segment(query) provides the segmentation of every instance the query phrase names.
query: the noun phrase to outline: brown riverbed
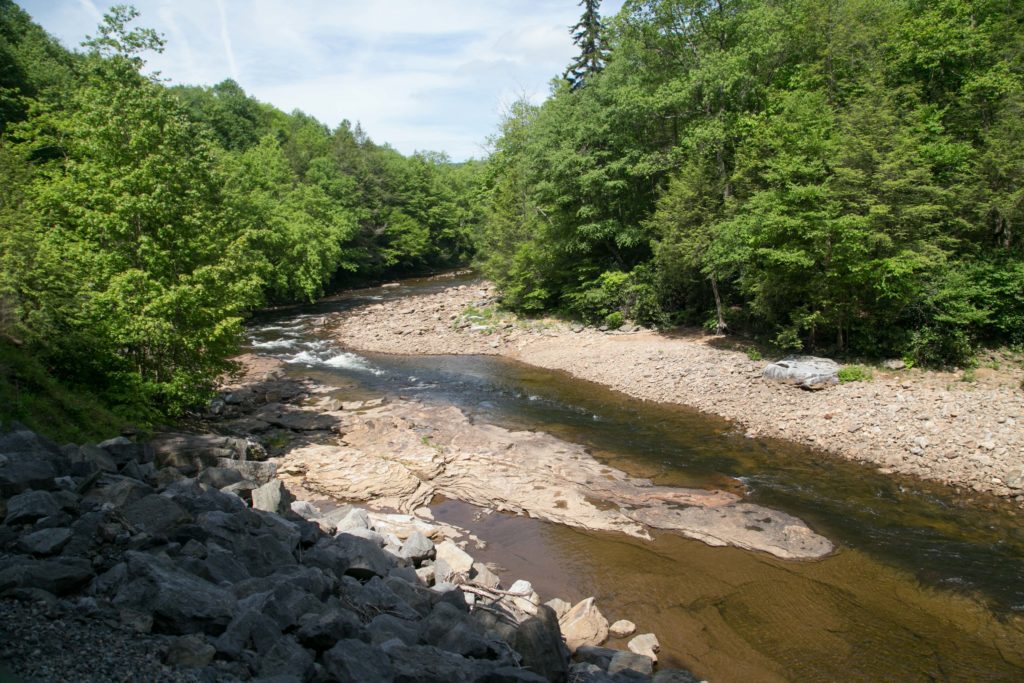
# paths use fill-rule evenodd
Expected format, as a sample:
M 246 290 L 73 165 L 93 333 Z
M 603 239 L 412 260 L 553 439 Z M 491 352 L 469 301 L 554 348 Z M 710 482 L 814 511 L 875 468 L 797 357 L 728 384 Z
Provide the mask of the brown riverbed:
M 680 406 L 643 402 L 558 372 L 482 356 L 393 356 L 372 354 L 338 359 L 334 350 L 322 350 L 323 364 L 295 364 L 292 371 L 338 385 L 340 394 L 367 397 L 409 394 L 458 405 L 477 422 L 492 422 L 510 429 L 538 429 L 585 446 L 596 458 L 635 477 L 647 477 L 660 485 L 726 489 L 743 494 L 749 487 L 753 501 L 798 515 L 840 546 L 837 554 L 816 562 L 792 562 L 737 549 L 712 547 L 664 533 L 647 542 L 621 534 L 578 530 L 521 516 L 481 514 L 481 509 L 446 500 L 433 506 L 439 518 L 468 528 L 489 543 L 486 550 L 472 550 L 475 557 L 502 565 L 505 585 L 520 577 L 531 581 L 545 600 L 557 596 L 576 600 L 593 594 L 610 619 L 628 618 L 661 638 L 664 662 L 686 666 L 714 681 L 832 680 L 1019 680 L 1024 673 L 1024 630 L 1021 563 L 1024 533 L 1012 507 L 983 493 L 961 498 L 945 487 L 839 459 L 783 441 L 746 437 L 734 424 Z M 320 339 L 321 318 L 311 317 L 301 324 L 312 339 Z M 362 365 L 352 374 L 336 370 L 340 360 Z M 338 304 L 325 301 L 311 315 L 330 314 Z M 257 338 L 268 343 L 278 331 Z
M 923 587 L 908 573 L 883 565 L 870 556 L 850 548 L 822 562 L 788 562 L 732 548 L 714 548 L 670 534 L 659 534 L 653 543 L 605 532 L 587 532 L 524 517 L 482 512 L 479 508 L 451 500 L 432 506 L 437 519 L 463 526 L 488 542 L 487 549 L 473 551 L 475 558 L 500 565 L 505 583 L 527 576 L 545 600 L 556 595 L 574 601 L 593 595 L 610 622 L 623 617 L 636 623 L 640 632 L 656 632 L 663 646 L 662 664 L 685 667 L 715 682 L 788 681 L 1015 681 L 1024 671 L 1024 625 L 1018 617 L 1002 621 L 973 599 Z
M 751 361 L 742 341 L 685 331 L 662 333 L 645 330 L 623 333 L 576 327 L 554 319 L 522 320 L 495 307 L 497 292 L 489 283 L 457 284 L 425 295 L 391 299 L 338 316 L 333 335 L 345 347 L 379 353 L 500 355 L 544 368 L 562 370 L 644 400 L 682 404 L 735 421 L 750 437 L 784 438 L 849 459 L 870 463 L 884 470 L 939 481 L 949 485 L 1024 500 L 1024 372 L 1019 359 L 1004 359 L 998 370 L 984 366 L 965 376 L 962 372 L 888 371 L 876 369 L 873 381 L 848 383 L 819 392 L 810 392 L 761 379 L 761 370 L 768 361 Z

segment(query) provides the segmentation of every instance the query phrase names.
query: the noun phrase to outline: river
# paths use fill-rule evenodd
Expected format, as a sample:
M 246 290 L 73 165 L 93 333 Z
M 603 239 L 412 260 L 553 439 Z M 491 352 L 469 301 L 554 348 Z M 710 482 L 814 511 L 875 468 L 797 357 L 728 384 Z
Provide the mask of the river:
M 965 498 L 940 485 L 889 475 L 787 442 L 746 438 L 725 421 L 681 407 L 647 403 L 570 376 L 490 356 L 395 356 L 347 353 L 316 324 L 322 316 L 390 298 L 430 292 L 453 284 L 451 279 L 406 281 L 403 286 L 350 291 L 309 306 L 259 315 L 249 325 L 251 350 L 287 360 L 290 371 L 338 387 L 339 394 L 355 399 L 391 395 L 458 407 L 474 419 L 511 428 L 541 430 L 586 446 L 594 456 L 630 474 L 649 478 L 658 484 L 725 489 L 746 494 L 751 501 L 794 514 L 838 545 L 838 552 L 817 562 L 794 562 L 732 548 L 715 548 L 665 532 L 646 542 L 617 534 L 588 532 L 527 518 L 486 512 L 456 501 L 437 500 L 432 507 L 437 518 L 468 528 L 490 544 L 473 555 L 501 566 L 504 583 L 527 577 L 545 599 L 558 596 L 574 601 L 593 595 L 610 621 L 625 617 L 660 637 L 663 663 L 685 667 L 713 681 L 1024 681 L 1024 528 L 1018 511 L 1008 504 L 986 496 Z

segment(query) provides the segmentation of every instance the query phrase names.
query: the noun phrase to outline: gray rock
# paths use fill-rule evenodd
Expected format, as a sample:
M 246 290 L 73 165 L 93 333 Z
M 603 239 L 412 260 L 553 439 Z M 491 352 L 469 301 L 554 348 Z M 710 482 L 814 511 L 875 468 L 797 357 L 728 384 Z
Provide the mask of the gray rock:
M 407 620 L 417 620 L 420 616 L 420 612 L 403 600 L 403 595 L 390 588 L 402 580 L 398 579 L 383 580 L 374 577 L 364 583 L 346 581 L 339 589 L 339 595 L 348 599 L 349 604 L 357 604 L 380 613 L 388 613 Z
M 370 636 L 370 642 L 374 645 L 379 645 L 385 642 L 396 638 L 406 645 L 416 645 L 419 638 L 419 626 L 415 622 L 395 617 L 389 614 L 380 614 L 370 621 L 366 628 Z
M 101 470 L 110 473 L 116 473 L 118 468 L 117 462 L 113 458 L 110 453 L 96 445 L 88 444 L 79 447 L 77 453 L 71 454 L 70 459 L 72 463 L 83 463 L 88 465 L 92 468 Z
M 159 468 L 173 467 L 186 474 L 194 474 L 206 467 L 216 466 L 218 458 L 244 459 L 248 445 L 245 439 L 209 434 L 162 433 L 155 436 L 151 443 L 154 451 L 156 464 Z
M 251 649 L 260 653 L 268 653 L 281 636 L 280 630 L 272 620 L 255 609 L 241 608 L 230 622 L 224 631 L 213 643 L 217 651 L 230 658 L 237 658 L 241 656 L 243 651 Z
M 906 368 L 906 364 L 903 360 L 895 359 L 889 359 L 883 362 L 883 367 L 889 370 L 901 370 Z
M 4 456 L 0 463 L 0 497 L 8 497 L 29 489 L 56 489 L 54 478 L 67 472 L 70 464 L 66 457 L 55 444 L 45 438 L 19 426 L 17 429 L 0 435 L 0 453 Z
M 265 677 L 283 675 L 293 675 L 303 680 L 312 673 L 314 662 L 314 655 L 304 648 L 293 637 L 287 636 L 279 639 L 260 660 L 259 675 Z
M 292 502 L 290 506 L 291 512 L 307 520 L 314 520 L 319 517 L 319 512 L 316 507 L 307 501 L 297 500 Z
M 595 665 L 603 670 L 607 670 L 612 658 L 622 650 L 599 646 L 584 645 L 577 648 L 574 654 L 574 658 L 578 661 Z
M 415 572 L 420 583 L 426 586 L 432 586 L 435 582 L 435 569 L 433 565 L 425 565 L 416 569 Z
M 436 556 L 435 563 L 443 562 L 446 567 L 453 573 L 462 574 L 468 577 L 471 573 L 473 562 L 473 558 L 450 540 L 446 539 L 435 546 Z M 443 573 L 439 570 L 436 575 L 440 578 L 445 576 L 448 572 Z
M 366 683 L 391 683 L 394 677 L 394 673 L 389 655 L 382 652 L 361 641 L 352 639 L 342 639 L 323 654 L 323 664 L 326 672 L 333 680 Z
M 125 506 L 122 511 L 123 517 L 136 528 L 156 536 L 166 536 L 176 527 L 191 520 L 189 512 L 173 500 L 163 495 L 151 494 L 133 502 Z
M 421 616 L 427 616 L 437 600 L 437 594 L 425 587 L 408 582 L 402 579 L 388 576 L 383 582 L 395 596 Z
M 294 553 L 299 544 L 299 534 L 296 528 L 275 515 L 266 515 L 243 508 L 235 512 L 213 511 L 201 513 L 196 519 L 196 523 L 205 536 L 233 554 L 236 559 L 244 565 L 253 576 L 267 576 L 281 568 L 296 564 Z
M 829 359 L 810 356 L 791 356 L 767 365 L 762 372 L 764 378 L 775 381 L 792 384 L 808 389 L 821 389 L 839 383 L 838 372 L 840 367 L 836 362 Z
M 68 528 L 49 528 L 33 532 L 20 538 L 18 544 L 20 549 L 27 553 L 39 556 L 53 555 L 59 551 L 70 541 L 73 536 L 72 530 Z
M 510 666 L 496 668 L 475 679 L 479 683 L 547 683 L 547 679 L 526 669 Z
M 390 658 L 395 680 L 405 683 L 434 683 L 442 681 L 449 683 L 467 683 L 487 680 L 484 676 L 487 671 L 495 668 L 493 664 L 476 662 L 436 647 L 422 646 L 398 646 L 390 647 L 387 653 Z
M 648 656 L 632 652 L 620 651 L 612 658 L 608 668 L 608 673 L 613 676 L 621 671 L 630 670 L 647 676 L 651 676 L 653 672 L 653 665 L 654 661 Z
M 170 666 L 199 668 L 207 666 L 213 659 L 217 650 L 205 640 L 202 636 L 191 634 L 172 639 L 163 661 Z
M 434 553 L 434 543 L 421 532 L 416 531 L 407 538 L 403 543 L 401 547 L 401 552 L 402 556 L 417 564 L 432 557 Z
M 580 662 L 573 665 L 570 670 L 570 680 L 574 683 L 617 683 L 603 668 L 588 662 Z
M 357 528 L 353 528 L 342 531 L 339 531 L 337 535 L 353 537 L 363 539 L 369 541 L 374 544 L 379 548 L 383 548 L 385 544 L 385 538 L 377 532 L 369 529 Z
M 273 480 L 252 491 L 252 508 L 282 514 L 290 511 L 290 504 L 294 499 L 280 480 Z
M 553 683 L 562 683 L 568 679 L 569 653 L 563 644 L 557 617 L 553 609 L 546 606 L 540 606 L 534 615 L 520 624 L 511 643 L 513 647 L 522 657 L 522 665 Z
M 123 466 L 133 461 L 139 464 L 153 462 L 155 455 L 153 448 L 150 444 L 142 444 L 136 443 L 124 437 L 117 438 L 102 442 L 98 446 L 109 454 L 118 466 Z
M 50 493 L 46 491 L 28 491 L 14 496 L 7 500 L 7 512 L 4 523 L 8 525 L 12 525 L 35 522 L 36 520 L 56 514 L 61 511 L 61 507 L 56 498 Z
M 333 539 L 333 544 L 347 560 L 347 568 L 342 573 L 361 580 L 366 580 L 375 577 L 386 577 L 390 566 L 387 556 L 375 542 L 343 534 Z
M 366 630 L 356 616 L 350 611 L 339 609 L 331 609 L 321 613 L 309 613 L 300 617 L 299 624 L 296 634 L 302 645 L 318 652 L 322 652 L 331 648 L 336 644 L 338 640 L 347 639 L 368 640 Z
M 419 577 L 416 570 L 410 567 L 397 566 L 389 570 L 388 578 L 394 577 L 410 583 L 419 583 Z
M 199 481 L 203 483 L 218 489 L 222 489 L 243 480 L 243 475 L 236 468 L 216 467 L 209 467 L 202 470 L 198 476 Z
M 231 593 L 193 575 L 179 569 L 169 562 L 143 553 L 127 552 L 126 557 L 131 581 L 120 588 L 113 604 L 121 607 L 132 607 L 153 613 L 155 626 L 159 630 L 171 633 L 189 633 L 201 630 L 213 634 L 222 632 L 231 619 L 236 602 Z
M 823 557 L 833 551 L 834 547 L 829 540 L 810 529 L 803 521 L 786 513 L 743 502 L 734 502 L 716 506 L 702 506 L 642 508 L 629 512 L 631 518 L 655 528 L 675 529 L 684 535 L 712 545 L 729 545 L 767 552 L 786 559 L 811 559 Z
M 277 467 L 276 463 L 250 460 L 235 460 L 227 458 L 220 458 L 216 461 L 218 467 L 237 471 L 242 476 L 243 480 L 249 480 L 259 485 L 263 485 L 271 481 L 276 477 Z
M 234 554 L 215 545 L 211 545 L 207 549 L 204 565 L 204 576 L 216 584 L 228 583 L 232 584 L 250 578 L 250 574 L 246 567 L 235 558 Z
M 654 674 L 652 683 L 700 683 L 700 679 L 687 670 L 679 669 L 662 669 Z
M 323 612 L 325 608 L 321 600 L 297 585 L 285 582 L 279 582 L 274 588 L 263 604 L 262 612 L 274 621 L 282 631 L 289 631 L 297 627 L 302 617 L 307 614 Z
M 429 615 L 420 622 L 420 639 L 422 643 L 435 646 L 446 651 L 469 657 L 482 658 L 487 656 L 490 648 L 479 625 L 462 610 L 443 601 L 436 604 Z
M 508 590 L 509 594 L 502 599 L 508 601 L 519 610 L 527 614 L 535 614 L 540 603 L 539 595 L 534 591 L 531 582 L 521 579 L 514 581 Z
M 252 496 L 252 491 L 259 488 L 259 484 L 247 479 L 244 479 L 236 483 L 225 487 L 220 491 L 237 496 L 251 506 Z
M 148 485 L 135 479 L 116 475 L 104 474 L 85 495 L 85 499 L 99 505 L 109 504 L 116 508 L 120 508 L 154 493 L 154 489 Z
M 344 515 L 334 521 L 336 531 L 340 533 L 358 529 L 365 530 L 370 529 L 370 522 L 368 514 L 366 510 L 361 508 L 352 508 L 346 511 Z
M 479 562 L 473 563 L 473 571 L 471 577 L 474 582 L 486 587 L 494 589 L 500 587 L 500 578 L 485 565 Z
M 92 580 L 95 574 L 91 561 L 81 558 L 67 558 L 61 557 L 52 559 L 36 560 L 20 557 L 0 562 L 0 593 L 12 589 L 39 589 L 57 595 L 62 595 L 81 588 Z
M 628 648 L 631 652 L 649 657 L 652 661 L 657 662 L 657 657 L 656 653 L 660 650 L 660 644 L 656 636 L 652 633 L 647 633 L 636 636 L 628 642 Z
M 608 637 L 608 622 L 598 609 L 594 603 L 594 598 L 590 597 L 573 606 L 560 620 L 560 625 L 567 645 L 572 652 L 582 645 L 601 645 Z

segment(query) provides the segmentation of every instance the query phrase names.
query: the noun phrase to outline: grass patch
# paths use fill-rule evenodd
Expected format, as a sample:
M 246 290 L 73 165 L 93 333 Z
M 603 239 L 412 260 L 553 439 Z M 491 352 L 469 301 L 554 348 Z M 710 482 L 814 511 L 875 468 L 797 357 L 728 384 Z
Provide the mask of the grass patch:
M 0 418 L 5 424 L 12 420 L 16 420 L 59 443 L 73 442 L 78 443 L 99 441 L 118 435 L 126 422 L 106 406 L 100 398 L 85 388 L 68 386 L 52 375 L 32 354 L 4 340 L 0 340 Z
M 841 383 L 864 381 L 870 381 L 873 377 L 872 371 L 868 368 L 858 365 L 842 367 L 838 372 L 838 377 Z

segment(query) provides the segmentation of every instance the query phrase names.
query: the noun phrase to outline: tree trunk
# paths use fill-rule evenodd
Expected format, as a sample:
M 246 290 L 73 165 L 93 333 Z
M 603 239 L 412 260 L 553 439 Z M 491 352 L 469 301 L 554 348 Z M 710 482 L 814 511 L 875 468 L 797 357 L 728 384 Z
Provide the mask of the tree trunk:
M 716 334 L 723 335 L 726 333 L 727 325 L 724 319 L 724 313 L 716 276 L 712 274 L 710 277 L 716 308 L 717 321 L 716 328 Z

